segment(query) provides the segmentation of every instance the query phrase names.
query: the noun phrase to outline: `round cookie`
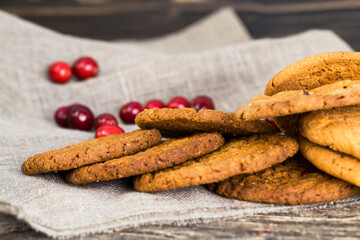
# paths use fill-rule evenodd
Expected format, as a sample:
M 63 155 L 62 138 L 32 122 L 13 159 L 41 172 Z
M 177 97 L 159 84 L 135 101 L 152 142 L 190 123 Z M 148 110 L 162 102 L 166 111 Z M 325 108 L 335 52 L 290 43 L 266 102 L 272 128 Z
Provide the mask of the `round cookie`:
M 290 137 L 276 134 L 266 134 L 262 135 L 255 135 L 232 140 L 228 142 L 218 150 L 214 152 L 171 168 L 134 177 L 134 183 L 135 189 L 139 191 L 157 191 L 173 189 L 194 185 L 204 184 L 221 181 L 232 176 L 244 173 L 250 173 L 260 171 L 283 161 L 289 157 L 293 156 L 298 150 L 298 145 L 296 140 Z
M 208 185 L 210 190 L 228 198 L 233 198 L 241 200 L 260 202 L 265 202 L 279 204 L 287 204 L 291 205 L 300 204 L 309 204 L 340 200 L 346 198 L 360 194 L 360 188 L 335 178 L 317 169 L 302 157 L 296 155 L 296 157 L 289 159 L 282 163 L 273 166 L 260 172 L 249 174 L 241 174 L 217 183 Z
M 300 149 L 303 155 L 312 163 L 318 168 L 323 171 L 333 176 L 353 184 L 360 187 L 360 160 L 349 155 L 334 151 L 328 148 L 315 144 L 304 138 L 300 136 Z
M 336 107 L 351 105 L 360 104 L 360 81 L 344 80 L 346 81 L 337 82 L 319 87 L 308 91 L 302 90 L 286 91 L 280 92 L 272 96 L 260 95 L 253 97 L 248 104 L 237 109 L 234 115 L 235 119 L 248 121 L 253 120 L 297 114 L 305 112 L 326 109 Z
M 299 126 L 301 135 L 305 137 L 314 143 L 328 147 L 335 151 L 339 151 L 353 156 L 360 159 L 360 106 L 347 106 L 349 107 L 344 107 L 327 110 L 312 112 L 301 117 Z
M 360 52 L 330 52 L 321 54 L 310 56 L 298 61 L 282 70 L 271 79 L 267 85 L 265 90 L 265 94 L 270 96 L 282 91 L 295 90 L 307 90 L 335 82 L 349 79 L 350 80 L 360 80 Z
M 79 168 L 73 171 L 66 176 L 66 180 L 71 183 L 78 184 L 83 184 L 93 182 L 105 181 L 122 178 L 154 171 L 175 165 L 196 157 L 198 157 L 215 150 L 224 144 L 224 139 L 220 133 L 200 133 L 192 136 L 179 139 L 172 139 L 165 141 L 158 145 L 133 155 L 107 161 L 103 163 L 99 163 Z
M 272 127 L 267 122 L 258 120 L 245 122 L 243 121 L 235 121 L 233 118 L 233 113 L 226 113 L 219 111 L 207 109 L 197 111 L 191 108 L 174 109 L 166 108 L 161 109 L 151 109 L 145 110 L 137 115 L 134 122 L 141 128 L 145 129 L 154 128 L 158 129 L 165 136 L 170 135 L 170 136 L 178 134 L 187 134 L 195 132 L 219 132 L 223 134 L 236 136 L 241 135 L 248 135 L 254 133 L 273 133 L 274 131 Z
M 32 175 L 40 173 L 54 172 L 71 169 L 94 163 L 101 162 L 114 158 L 136 153 L 159 143 L 162 137 L 158 130 L 153 129 L 151 130 L 138 130 L 128 133 L 118 134 L 74 144 L 61 149 L 49 151 L 29 158 L 23 163 L 21 168 L 22 172 L 28 175 Z

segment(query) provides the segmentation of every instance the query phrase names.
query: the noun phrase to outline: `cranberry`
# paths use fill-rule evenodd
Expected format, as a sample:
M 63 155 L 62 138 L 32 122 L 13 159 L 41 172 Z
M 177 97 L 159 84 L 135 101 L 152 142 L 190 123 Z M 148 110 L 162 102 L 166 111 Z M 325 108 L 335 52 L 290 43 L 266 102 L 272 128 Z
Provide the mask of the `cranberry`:
M 95 138 L 105 137 L 106 136 L 116 134 L 124 133 L 124 130 L 118 126 L 108 125 L 104 125 L 100 127 L 99 127 L 96 132 L 95 134 Z
M 275 132 L 281 132 L 281 131 L 275 122 L 273 118 L 265 118 L 266 121 L 274 128 Z
M 190 102 L 189 104 L 188 100 L 183 97 L 179 96 L 172 98 L 167 105 L 167 108 L 171 108 L 175 109 L 180 108 L 186 108 L 190 107 Z
M 142 105 L 138 102 L 130 102 L 126 104 L 120 109 L 119 115 L 123 122 L 126 123 L 134 123 L 134 122 L 136 115 L 142 111 L 143 111 L 143 109 Z
M 161 100 L 157 99 L 151 99 L 153 100 L 149 100 L 145 105 L 145 109 L 157 109 L 164 108 L 164 104 Z
M 198 96 L 193 99 L 191 103 L 191 107 L 198 111 L 202 109 L 215 109 L 212 99 L 207 96 L 203 95 L 202 96 Z
M 95 118 L 94 125 L 95 129 L 97 129 L 102 126 L 106 125 L 110 125 L 117 126 L 118 124 L 118 123 L 115 117 L 112 115 L 108 113 L 105 113 L 100 115 Z
M 93 114 L 90 109 L 84 106 L 72 106 L 69 110 L 67 121 L 69 127 L 73 129 L 76 129 L 88 131 L 92 129 L 94 117 Z
M 60 61 L 56 61 L 58 62 L 54 62 L 49 68 L 48 73 L 52 81 L 56 83 L 65 83 L 69 81 L 72 75 L 71 69 L 69 65 L 67 63 Z
M 58 108 L 54 114 L 54 117 L 56 122 L 60 127 L 64 127 L 66 128 L 68 127 L 68 123 L 67 120 L 69 111 L 71 107 L 78 106 L 84 106 L 84 105 L 79 103 L 75 103 L 68 106 L 63 106 Z
M 83 80 L 96 76 L 99 70 L 99 69 L 98 65 L 96 61 L 90 57 L 81 57 L 83 58 L 79 58 L 74 64 L 73 67 L 73 71 L 76 76 L 81 80 Z
M 63 106 L 59 108 L 58 108 L 55 113 L 54 116 L 56 123 L 61 127 L 67 128 L 68 127 L 67 120 L 69 110 L 69 106 Z

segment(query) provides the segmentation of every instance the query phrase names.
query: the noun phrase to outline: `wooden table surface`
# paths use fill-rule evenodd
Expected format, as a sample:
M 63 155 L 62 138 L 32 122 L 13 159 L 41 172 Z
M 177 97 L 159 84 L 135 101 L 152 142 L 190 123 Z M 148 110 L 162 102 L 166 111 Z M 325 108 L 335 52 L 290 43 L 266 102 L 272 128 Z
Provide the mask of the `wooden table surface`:
M 240 1 L 230 0 L 155 0 L 151 1 L 147 0 L 117 1 L 113 0 L 69 0 L 65 1 L 57 0 L 48 1 L 42 0 L 1 0 L 0 9 L 18 15 L 23 18 L 63 33 L 89 38 L 109 40 L 118 39 L 138 39 L 158 36 L 178 30 L 190 24 L 222 6 L 230 6 L 234 7 L 254 38 L 285 36 L 314 28 L 330 29 L 334 31 L 344 39 L 356 50 L 360 50 L 360 1 L 346 0 L 296 0 L 292 1 L 280 0 L 244 0 Z M 150 226 L 128 229 L 119 233 L 94 235 L 85 239 L 159 239 L 178 238 L 183 239 L 224 238 L 263 239 L 360 239 L 360 205 L 357 203 L 350 207 L 342 208 L 336 206 L 325 209 L 313 211 L 307 210 L 284 213 L 262 214 L 204 224 L 189 225 L 180 227 L 171 225 L 159 226 Z M 47 237 L 31 230 L 27 230 L 20 232 L 0 235 L 0 239 L 48 239 Z
M 81 239 L 100 239 L 104 240 L 123 239 L 127 240 L 144 239 L 226 239 L 232 238 L 243 239 L 309 239 L 360 239 L 360 204 L 358 202 L 353 205 L 348 207 L 342 207 L 334 206 L 330 208 L 315 210 L 294 210 L 290 212 L 280 213 L 260 214 L 225 220 L 204 224 L 196 224 L 185 226 L 164 225 L 162 226 L 145 226 L 127 229 L 117 233 L 92 235 Z M 42 240 L 49 239 L 44 235 L 30 230 L 2 235 L 0 235 L 0 239 L 5 240 Z
M 360 50 L 360 1 L 352 0 L 238 0 L 126 0 L 119 1 L 115 0 L 54 0 L 50 1 L 42 0 L 0 0 L 0 9 L 13 13 L 31 21 L 63 33 L 91 38 L 110 40 L 114 39 L 145 38 L 158 36 L 181 29 L 217 9 L 224 6 L 232 6 L 242 19 L 254 38 L 283 36 L 307 30 L 313 28 L 331 29 L 342 37 L 356 50 Z

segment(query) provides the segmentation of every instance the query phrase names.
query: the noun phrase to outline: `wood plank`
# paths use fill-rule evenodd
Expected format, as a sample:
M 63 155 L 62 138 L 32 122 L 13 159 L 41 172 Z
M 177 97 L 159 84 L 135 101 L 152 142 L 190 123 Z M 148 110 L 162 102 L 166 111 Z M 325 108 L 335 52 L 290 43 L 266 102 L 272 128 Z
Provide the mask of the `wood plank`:
M 88 236 L 87 239 L 101 239 L 105 240 L 120 239 L 167 239 L 171 238 L 182 239 L 194 239 L 237 238 L 276 239 L 278 238 L 285 239 L 355 239 L 360 238 L 360 233 L 358 230 L 360 226 L 360 205 L 356 204 L 346 207 L 339 207 L 335 205 L 326 209 L 310 210 L 294 210 L 290 212 L 260 214 L 238 218 L 230 219 L 203 224 L 193 224 L 185 226 L 166 225 L 160 226 L 153 225 L 127 229 L 120 232 L 108 234 L 99 234 Z M 45 235 L 31 231 L 25 231 L 3 235 L 0 235 L 0 238 L 5 240 L 10 239 L 18 240 L 35 239 L 37 240 L 48 239 Z
M 73 0 L 65 1 L 55 0 L 51 1 L 39 0 L 35 1 L 27 0 L 2 0 L 0 4 L 0 9 L 13 13 L 36 23 L 63 33 L 89 38 L 109 40 L 118 39 L 140 39 L 159 36 L 178 30 L 202 18 L 211 12 L 223 6 L 231 6 L 235 8 L 238 14 L 243 20 L 254 38 L 273 37 L 285 36 L 314 28 L 331 29 L 342 37 L 357 50 L 360 50 L 360 34 L 358 30 L 360 25 L 360 2 L 351 0 L 333 1 L 328 0 L 304 1 L 297 0 L 291 2 L 283 0 L 268 1 L 260 0 L 246 0 L 240 1 L 230 0 L 222 1 L 200 0 L 176 0 L 172 1 L 160 0 L 147 1 L 143 0 L 125 1 L 103 0 Z

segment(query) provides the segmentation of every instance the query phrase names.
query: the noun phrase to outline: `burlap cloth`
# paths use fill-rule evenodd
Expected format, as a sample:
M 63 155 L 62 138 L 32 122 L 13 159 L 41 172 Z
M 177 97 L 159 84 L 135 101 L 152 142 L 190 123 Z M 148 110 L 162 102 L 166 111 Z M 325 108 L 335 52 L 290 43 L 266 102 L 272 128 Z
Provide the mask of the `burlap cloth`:
M 60 106 L 77 102 L 86 104 L 97 114 L 109 112 L 117 116 L 120 106 L 130 100 L 146 101 L 152 98 L 159 98 L 165 101 L 176 95 L 182 95 L 190 99 L 199 94 L 206 94 L 214 98 L 218 110 L 232 111 L 249 100 L 251 96 L 262 93 L 267 82 L 274 74 L 295 61 L 310 55 L 331 51 L 352 51 L 346 43 L 331 31 L 315 30 L 284 38 L 252 40 L 249 34 L 231 9 L 223 9 L 175 34 L 147 41 L 105 42 L 77 38 L 63 35 L 32 24 L 0 11 L 0 187 L 0 233 L 23 230 L 30 227 L 49 236 L 63 238 L 101 232 L 120 231 L 124 228 L 146 224 L 157 224 L 168 223 L 180 225 L 249 214 L 312 208 L 332 207 L 335 203 L 290 207 L 230 200 L 216 195 L 201 186 L 157 193 L 139 193 L 134 191 L 130 179 L 91 184 L 84 186 L 75 186 L 68 184 L 57 174 L 45 174 L 37 176 L 26 176 L 19 170 L 23 161 L 34 154 L 62 147 L 76 142 L 94 138 L 94 133 L 63 129 L 55 125 L 53 117 L 54 111 Z M 64 85 L 56 85 L 49 81 L 46 73 L 48 64 L 60 59 L 71 63 L 77 58 L 88 54 L 98 60 L 101 70 L 99 77 L 83 82 L 72 81 Z M 359 202 L 359 196 L 339 202 L 335 205 L 349 205 Z M 128 131 L 137 127 L 121 125 Z

